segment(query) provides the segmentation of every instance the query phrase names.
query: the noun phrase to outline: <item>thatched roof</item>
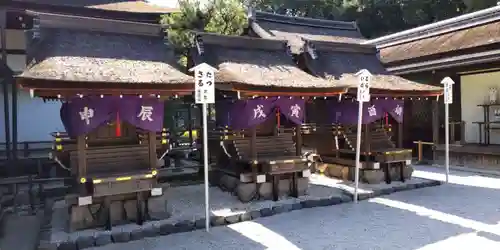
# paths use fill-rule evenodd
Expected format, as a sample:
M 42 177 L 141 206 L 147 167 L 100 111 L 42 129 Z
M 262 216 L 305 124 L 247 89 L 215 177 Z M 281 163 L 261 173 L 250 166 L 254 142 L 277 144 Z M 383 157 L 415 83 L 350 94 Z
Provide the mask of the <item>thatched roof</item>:
M 381 59 L 387 67 L 389 71 L 399 75 L 412 73 L 478 65 L 486 65 L 493 62 L 498 62 L 500 58 L 500 5 L 490 8 L 470 13 L 403 31 L 370 40 L 364 43 L 375 45 L 379 48 Z
M 417 40 L 388 47 L 381 49 L 381 59 L 383 62 L 388 64 L 411 59 L 423 58 L 429 56 L 442 54 L 463 50 L 500 43 L 500 20 L 482 25 L 464 29 L 458 30 Z
M 63 7 L 75 7 L 92 8 L 105 10 L 118 11 L 137 13 L 167 13 L 179 10 L 176 8 L 169 8 L 156 5 L 139 0 L 11 0 L 15 3 L 31 4 L 52 6 Z
M 302 40 L 305 39 L 313 41 L 347 42 L 350 43 L 359 43 L 365 40 L 361 34 L 355 22 L 334 21 L 318 19 L 295 17 L 263 12 L 255 12 L 251 18 L 251 30 L 258 36 L 262 38 L 271 38 L 273 37 L 289 41 L 291 48 L 294 53 L 300 53 L 303 44 Z
M 237 83 L 254 86 L 267 87 L 319 88 L 332 88 L 339 87 L 327 81 L 313 76 L 298 68 L 294 62 L 292 56 L 287 50 L 287 41 L 235 36 L 227 36 L 204 33 L 198 34 L 198 44 L 202 49 L 201 56 L 198 50 L 193 50 L 191 54 L 194 64 L 205 62 L 219 69 L 216 75 L 218 83 Z
M 316 59 L 313 59 L 309 53 L 304 53 L 307 67 L 313 74 L 327 79 L 337 84 L 341 84 L 348 85 L 352 88 L 356 88 L 358 84 L 358 77 L 354 75 L 362 69 L 367 69 L 373 75 L 371 83 L 371 88 L 380 90 L 380 92 L 390 91 L 406 92 L 410 95 L 413 91 L 420 92 L 441 92 L 440 87 L 417 83 L 389 73 L 376 56 L 376 50 L 374 46 L 370 45 L 351 44 L 345 43 L 317 42 L 308 42 L 304 49 L 307 52 L 313 48 Z
M 191 77 L 183 73 L 176 66 L 176 60 L 171 49 L 165 45 L 162 37 L 142 36 L 94 32 L 68 29 L 42 29 L 39 44 L 35 47 L 29 49 L 28 56 L 33 58 L 26 70 L 18 77 L 37 79 L 83 82 L 147 83 L 167 83 L 171 84 L 193 82 Z

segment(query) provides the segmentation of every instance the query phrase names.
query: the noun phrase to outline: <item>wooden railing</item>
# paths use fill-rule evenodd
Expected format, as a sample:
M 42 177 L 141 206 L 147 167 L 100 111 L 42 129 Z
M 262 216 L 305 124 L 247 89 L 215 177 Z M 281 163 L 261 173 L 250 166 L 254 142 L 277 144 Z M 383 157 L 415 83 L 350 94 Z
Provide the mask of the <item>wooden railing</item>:
M 17 143 L 17 158 L 43 158 L 48 156 L 48 154 L 51 150 L 53 142 L 51 141 L 26 141 Z M 6 143 L 0 143 L 0 158 L 6 158 L 6 151 L 7 147 Z M 13 143 L 9 146 L 12 154 Z
M 465 144 L 465 134 L 466 122 L 464 121 L 450 121 L 449 124 L 449 137 L 450 141 L 448 142 L 455 144 L 459 143 L 460 144 Z M 443 123 L 440 127 L 444 129 L 445 125 Z M 457 136 L 459 136 L 459 139 L 457 139 Z M 444 133 L 441 134 L 444 136 Z

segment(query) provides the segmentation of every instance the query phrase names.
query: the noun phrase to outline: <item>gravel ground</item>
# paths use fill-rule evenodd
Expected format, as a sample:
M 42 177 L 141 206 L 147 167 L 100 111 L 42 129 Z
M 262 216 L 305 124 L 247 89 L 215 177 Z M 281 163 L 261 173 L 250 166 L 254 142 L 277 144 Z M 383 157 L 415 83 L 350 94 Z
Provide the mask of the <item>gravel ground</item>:
M 476 174 L 463 172 L 452 172 L 450 184 L 398 193 L 386 196 L 363 201 L 358 204 L 349 203 L 335 206 L 300 210 L 280 215 L 214 228 L 208 233 L 202 230 L 153 238 L 121 244 L 108 245 L 94 250 L 152 250 L 175 249 L 236 249 L 240 250 L 251 249 L 309 249 L 313 250 L 324 249 L 379 249 L 383 250 L 420 249 L 500 249 L 500 178 L 480 176 Z M 419 167 L 414 176 L 443 180 L 444 176 L 441 170 L 428 167 Z

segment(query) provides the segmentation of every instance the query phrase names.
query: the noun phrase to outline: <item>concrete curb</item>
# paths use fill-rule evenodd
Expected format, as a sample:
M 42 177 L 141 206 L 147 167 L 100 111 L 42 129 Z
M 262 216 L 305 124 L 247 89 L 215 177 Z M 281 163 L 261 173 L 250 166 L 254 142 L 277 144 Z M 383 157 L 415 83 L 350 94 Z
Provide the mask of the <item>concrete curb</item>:
M 88 248 L 95 246 L 102 246 L 114 243 L 122 243 L 141 239 L 149 237 L 154 237 L 203 229 L 205 225 L 205 219 L 201 218 L 193 221 L 186 220 L 175 223 L 158 221 L 156 224 L 133 229 L 130 231 L 106 231 L 100 232 L 92 236 L 82 236 L 72 241 L 69 240 L 64 242 L 48 244 L 46 239 L 39 245 L 38 250 L 78 250 Z M 241 214 L 228 216 L 224 217 L 220 216 L 212 216 L 210 220 L 213 227 L 226 225 L 256 219 L 262 217 L 267 217 L 275 215 L 308 208 L 322 207 L 336 205 L 354 201 L 351 193 L 345 193 L 340 197 L 336 196 L 327 198 L 306 200 L 291 204 L 277 204 L 270 208 L 263 208 L 259 210 L 245 212 Z M 364 200 L 397 192 L 441 185 L 441 182 L 432 180 L 425 180 L 424 182 L 415 184 L 407 184 L 403 186 L 395 187 L 390 187 L 368 193 L 363 193 L 359 195 L 359 200 Z

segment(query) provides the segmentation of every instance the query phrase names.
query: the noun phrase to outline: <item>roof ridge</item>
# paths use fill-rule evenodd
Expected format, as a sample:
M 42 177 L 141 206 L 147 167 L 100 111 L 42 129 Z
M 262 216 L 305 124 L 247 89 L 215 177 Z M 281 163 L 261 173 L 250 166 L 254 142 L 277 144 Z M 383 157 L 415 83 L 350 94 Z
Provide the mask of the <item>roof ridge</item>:
M 328 41 L 310 40 L 312 39 L 301 38 L 308 43 L 314 45 L 315 48 L 320 50 L 323 49 L 347 48 L 357 48 L 362 49 L 366 51 L 369 50 L 373 50 L 373 52 L 376 52 L 376 46 L 370 44 L 366 44 L 350 42 L 344 42 Z
M 162 36 L 162 28 L 160 24 L 153 24 L 138 22 L 100 18 L 71 15 L 57 14 L 44 12 L 26 11 L 27 14 L 34 16 L 40 20 L 40 27 L 45 28 L 60 28 L 93 31 L 100 31 L 112 33 L 149 36 Z
M 273 13 L 268 12 L 256 11 L 252 18 L 258 22 L 259 20 L 273 22 L 305 26 L 323 28 L 353 30 L 357 30 L 357 26 L 356 22 L 337 21 L 333 20 L 322 19 L 305 17 L 300 17 L 290 16 Z
M 500 20 L 500 6 L 495 6 L 490 8 L 462 15 L 452 18 L 429 24 L 410 29 L 373 39 L 366 41 L 365 44 L 372 44 L 383 47 L 386 47 L 422 39 L 447 33 L 453 32 L 464 29 L 482 25 L 488 23 L 498 21 Z
M 283 50 L 285 53 L 288 43 L 286 40 L 276 39 L 260 38 L 244 36 L 223 35 L 221 34 L 202 32 L 196 32 L 197 39 L 201 40 L 205 44 L 217 45 L 221 46 L 228 47 L 243 49 L 254 49 L 277 50 Z

